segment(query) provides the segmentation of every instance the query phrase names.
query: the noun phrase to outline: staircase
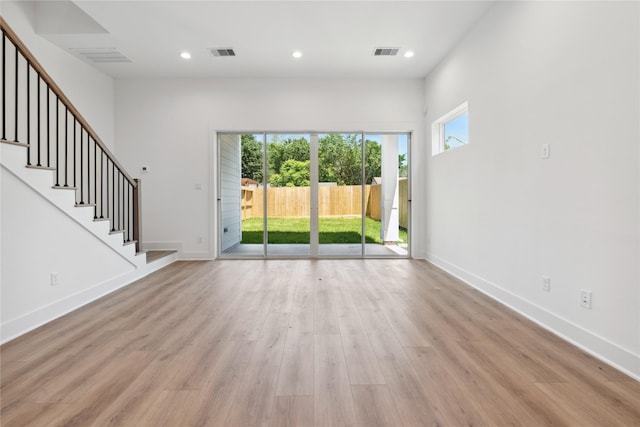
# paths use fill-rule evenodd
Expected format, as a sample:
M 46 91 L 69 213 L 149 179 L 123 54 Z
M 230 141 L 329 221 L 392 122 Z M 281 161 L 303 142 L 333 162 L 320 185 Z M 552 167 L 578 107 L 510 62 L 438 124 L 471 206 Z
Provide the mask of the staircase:
M 3 168 L 15 176 L 72 218 L 138 269 L 146 264 L 146 255 L 140 251 L 140 181 L 131 177 L 99 138 L 95 132 L 4 20 L 0 17 L 0 27 L 2 31 L 2 105 L 0 139 L 2 150 L 0 160 Z
M 4 20 L 0 17 L 2 36 L 1 52 L 0 171 L 2 178 L 2 278 L 1 282 L 2 306 L 0 313 L 0 342 L 4 343 L 124 286 L 176 260 L 176 253 L 147 261 L 147 256 L 140 248 L 141 225 L 140 218 L 141 182 L 130 176 L 82 116 Z

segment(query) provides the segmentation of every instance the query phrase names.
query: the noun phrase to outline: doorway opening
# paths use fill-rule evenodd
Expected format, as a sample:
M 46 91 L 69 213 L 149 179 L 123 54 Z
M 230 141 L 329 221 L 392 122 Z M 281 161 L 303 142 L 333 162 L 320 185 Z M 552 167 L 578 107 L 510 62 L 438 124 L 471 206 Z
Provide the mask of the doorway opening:
M 254 132 L 250 133 L 218 133 L 218 171 L 219 255 L 226 258 L 281 257 L 289 258 L 402 257 L 410 257 L 410 133 L 338 132 Z

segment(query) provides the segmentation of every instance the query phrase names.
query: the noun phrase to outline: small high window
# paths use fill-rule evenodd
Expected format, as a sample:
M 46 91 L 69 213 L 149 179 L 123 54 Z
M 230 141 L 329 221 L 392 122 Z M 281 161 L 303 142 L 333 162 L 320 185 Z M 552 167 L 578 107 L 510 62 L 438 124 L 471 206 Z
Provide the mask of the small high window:
M 468 116 L 468 102 L 465 102 L 440 118 L 432 123 L 432 155 L 434 155 L 456 148 L 466 145 L 469 141 Z

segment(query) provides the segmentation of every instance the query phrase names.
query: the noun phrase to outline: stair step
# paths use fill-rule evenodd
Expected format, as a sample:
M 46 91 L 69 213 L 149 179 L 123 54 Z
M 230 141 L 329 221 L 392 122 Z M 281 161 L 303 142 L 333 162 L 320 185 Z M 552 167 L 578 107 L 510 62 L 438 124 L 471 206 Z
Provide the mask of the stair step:
M 17 141 L 13 141 L 4 139 L 0 139 L 0 143 L 4 143 L 14 145 L 21 146 L 26 148 L 30 147 L 30 145 L 26 143 L 24 143 Z
M 41 166 L 33 165 L 26 165 L 25 167 L 30 169 L 34 169 L 49 170 L 55 171 L 57 169 L 54 167 Z
M 114 234 L 123 233 L 126 231 L 124 230 L 113 230 L 108 233 L 112 235 Z
M 66 187 L 61 185 L 57 186 L 53 185 L 55 186 L 50 187 L 53 189 L 66 190 L 77 190 L 77 188 L 76 187 L 72 187 L 68 186 Z
M 102 218 L 94 218 L 94 222 L 105 221 L 110 221 L 110 218 L 108 217 L 104 217 Z
M 75 207 L 95 207 L 96 205 L 95 203 L 91 204 L 92 203 L 85 203 L 81 204 L 76 202 Z
M 132 244 L 136 244 L 138 242 L 134 240 L 130 240 L 132 241 L 123 242 L 125 243 L 122 245 L 127 246 Z

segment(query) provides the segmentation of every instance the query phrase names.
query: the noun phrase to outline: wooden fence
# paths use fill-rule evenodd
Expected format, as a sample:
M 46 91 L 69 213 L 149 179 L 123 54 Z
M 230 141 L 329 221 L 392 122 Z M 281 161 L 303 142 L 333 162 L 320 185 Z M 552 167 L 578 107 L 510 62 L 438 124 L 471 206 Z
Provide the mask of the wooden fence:
M 319 186 L 319 217 L 338 217 L 361 216 L 361 208 L 362 186 L 355 185 L 353 186 Z M 310 187 L 271 187 L 266 189 L 270 217 L 310 217 Z M 264 211 L 263 187 L 243 187 L 241 200 L 242 220 L 257 217 L 263 217 Z M 381 220 L 381 184 L 365 185 L 365 210 L 366 216 L 376 220 Z M 399 221 L 401 227 L 408 228 L 408 187 L 406 178 L 400 178 L 399 183 Z

